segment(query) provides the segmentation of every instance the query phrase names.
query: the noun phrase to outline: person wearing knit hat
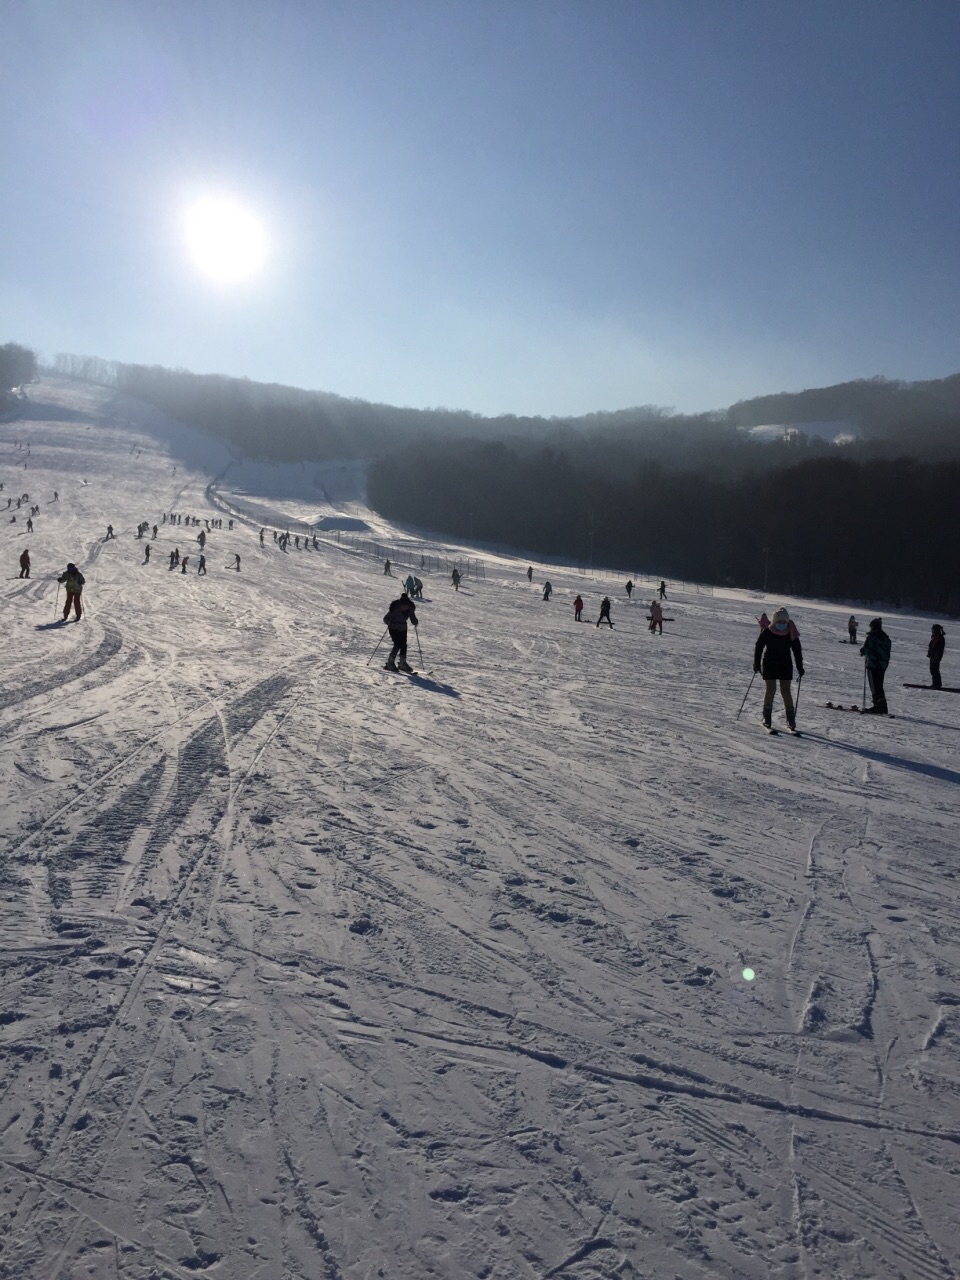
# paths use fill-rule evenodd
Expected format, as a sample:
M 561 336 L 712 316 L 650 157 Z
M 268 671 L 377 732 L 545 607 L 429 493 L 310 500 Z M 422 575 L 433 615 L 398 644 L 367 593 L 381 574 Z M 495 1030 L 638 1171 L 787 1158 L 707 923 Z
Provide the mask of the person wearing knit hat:
M 942 688 L 942 681 L 940 673 L 940 665 L 945 649 L 945 633 L 943 627 L 939 624 L 933 624 L 927 654 L 929 662 L 931 677 L 931 687 L 937 689 Z
M 884 715 L 889 714 L 884 689 L 884 675 L 890 659 L 891 651 L 891 641 L 882 628 L 882 619 L 878 617 L 870 621 L 868 635 L 864 645 L 860 650 L 860 654 L 865 658 L 866 671 L 873 702 L 872 708 L 864 708 L 865 713 Z
M 804 676 L 804 668 L 799 633 L 785 608 L 780 607 L 774 613 L 769 626 L 761 631 L 755 645 L 754 660 L 754 671 L 762 674 L 765 684 L 762 718 L 762 722 L 767 729 L 771 728 L 772 707 L 778 683 L 783 702 L 788 726 L 792 732 L 795 728 L 795 709 L 792 695 L 793 659 L 795 659 L 799 679 Z

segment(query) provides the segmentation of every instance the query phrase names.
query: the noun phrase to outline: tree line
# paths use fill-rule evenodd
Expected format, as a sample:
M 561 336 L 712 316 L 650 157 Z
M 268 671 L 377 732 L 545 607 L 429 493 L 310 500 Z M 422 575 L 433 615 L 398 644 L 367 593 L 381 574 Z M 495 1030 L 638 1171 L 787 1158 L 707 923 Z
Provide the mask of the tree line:
M 618 476 L 594 464 L 589 454 L 506 442 L 449 443 L 431 440 L 381 458 L 369 469 L 370 504 L 389 518 L 434 529 L 449 536 L 501 543 L 546 557 L 561 557 L 583 565 L 593 563 L 633 573 L 767 589 L 768 593 L 883 601 L 946 613 L 960 613 L 960 525 L 954 514 L 960 489 L 960 461 L 936 464 L 913 459 L 853 458 L 837 453 L 814 453 L 791 464 L 725 475 L 697 470 L 674 470 L 639 458 Z

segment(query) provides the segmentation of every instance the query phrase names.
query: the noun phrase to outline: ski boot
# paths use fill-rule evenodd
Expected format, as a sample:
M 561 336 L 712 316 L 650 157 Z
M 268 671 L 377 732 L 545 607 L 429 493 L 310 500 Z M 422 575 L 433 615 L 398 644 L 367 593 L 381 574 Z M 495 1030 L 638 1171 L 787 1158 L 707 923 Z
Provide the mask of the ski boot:
M 398 661 L 396 669 L 405 673 L 412 673 L 413 669 L 407 663 L 405 659 L 402 658 Z
M 388 659 L 384 666 L 385 671 L 386 670 L 395 672 L 399 670 L 393 659 Z

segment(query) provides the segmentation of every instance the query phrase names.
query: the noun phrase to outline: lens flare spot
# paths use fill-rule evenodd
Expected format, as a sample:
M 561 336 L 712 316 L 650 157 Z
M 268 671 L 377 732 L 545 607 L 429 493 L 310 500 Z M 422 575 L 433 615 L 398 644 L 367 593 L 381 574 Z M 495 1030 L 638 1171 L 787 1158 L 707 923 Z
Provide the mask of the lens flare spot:
M 268 250 L 268 239 L 263 225 L 252 211 L 230 198 L 219 196 L 205 196 L 190 203 L 184 211 L 184 232 L 188 251 L 198 270 L 218 283 L 238 282 L 256 274 L 264 265 Z
M 745 967 L 742 972 L 743 979 L 747 982 L 752 982 L 755 978 L 755 971 L 749 967 Z

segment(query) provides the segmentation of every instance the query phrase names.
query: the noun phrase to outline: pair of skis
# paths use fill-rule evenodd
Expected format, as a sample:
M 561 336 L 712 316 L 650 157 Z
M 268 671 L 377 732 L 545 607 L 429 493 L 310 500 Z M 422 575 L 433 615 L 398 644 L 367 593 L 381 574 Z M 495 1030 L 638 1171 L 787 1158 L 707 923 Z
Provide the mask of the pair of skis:
M 765 732 L 771 736 L 777 736 L 781 733 L 780 729 L 772 727 L 772 725 L 768 725 L 761 719 L 759 723 Z M 791 729 L 789 726 L 782 731 L 791 736 L 800 737 L 804 736 L 797 729 Z
M 951 693 L 960 693 L 960 687 L 936 686 L 925 684 L 918 684 L 904 683 L 903 687 L 907 688 L 928 690 Z
M 845 705 L 829 702 L 824 705 L 830 709 L 841 711 L 856 713 L 862 715 L 877 714 L 870 710 L 861 708 L 856 704 Z M 896 717 L 889 713 L 885 713 L 885 718 L 892 719 Z

